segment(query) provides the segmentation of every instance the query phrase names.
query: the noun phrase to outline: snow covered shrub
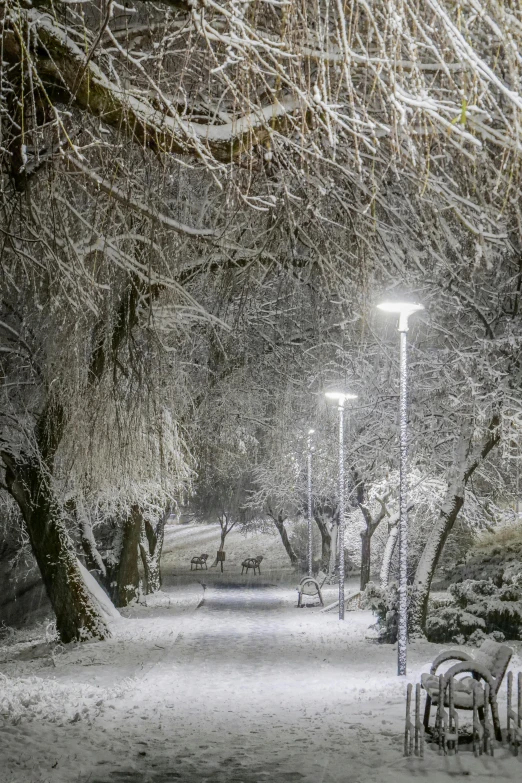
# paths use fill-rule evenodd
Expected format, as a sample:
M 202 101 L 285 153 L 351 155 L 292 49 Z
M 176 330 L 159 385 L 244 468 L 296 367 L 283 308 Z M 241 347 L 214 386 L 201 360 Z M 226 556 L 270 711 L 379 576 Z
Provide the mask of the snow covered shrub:
M 497 589 L 494 583 L 490 580 L 465 580 L 464 582 L 449 586 L 449 591 L 457 605 L 463 608 L 474 602 L 479 597 L 483 598 L 493 596 Z
M 382 588 L 373 582 L 369 582 L 366 587 L 363 600 L 363 605 L 373 611 L 377 616 L 377 620 L 376 627 L 379 633 L 378 641 L 384 643 L 395 643 L 397 639 L 398 589 L 396 583 L 391 583 L 387 589 Z
M 482 629 L 478 628 L 477 630 L 473 632 L 467 640 L 467 644 L 476 647 L 480 647 L 483 641 L 487 638 L 485 633 Z
M 302 518 L 298 518 L 292 525 L 289 532 L 290 541 L 295 552 L 298 556 L 300 561 L 301 567 L 306 568 L 308 560 L 308 521 Z M 314 521 L 312 528 L 312 539 L 314 556 L 320 554 L 321 548 L 321 538 L 317 526 Z M 316 562 L 317 556 L 314 559 L 314 568 L 319 566 L 321 562 Z
M 453 568 L 445 570 L 444 578 L 440 581 L 441 586 L 446 587 L 453 583 L 469 580 L 477 580 L 490 579 L 498 587 L 522 578 L 522 538 L 521 525 L 516 528 L 501 529 L 480 537 L 463 562 L 455 564 Z
M 473 615 L 459 607 L 445 605 L 436 610 L 432 615 L 428 617 L 426 624 L 426 634 L 429 641 L 437 643 L 446 642 L 450 641 L 459 644 L 463 643 L 469 637 L 478 630 L 484 631 L 485 625 L 484 620 Z
M 479 581 L 467 580 L 460 584 L 451 586 L 450 591 L 460 605 L 466 607 L 468 612 L 483 619 L 488 633 L 501 632 L 505 638 L 512 639 L 522 638 L 522 587 L 516 582 L 498 588 L 490 581 Z
M 498 588 L 492 580 L 468 580 L 450 586 L 449 591 L 454 600 L 454 605 L 435 608 L 428 618 L 426 625 L 426 633 L 429 640 L 435 642 L 456 641 L 460 640 L 478 643 L 487 635 L 497 641 L 522 639 L 522 587 L 518 574 L 512 582 Z
M 499 643 L 504 642 L 506 639 L 505 635 L 500 631 L 494 631 L 489 634 L 488 633 L 488 637 Z

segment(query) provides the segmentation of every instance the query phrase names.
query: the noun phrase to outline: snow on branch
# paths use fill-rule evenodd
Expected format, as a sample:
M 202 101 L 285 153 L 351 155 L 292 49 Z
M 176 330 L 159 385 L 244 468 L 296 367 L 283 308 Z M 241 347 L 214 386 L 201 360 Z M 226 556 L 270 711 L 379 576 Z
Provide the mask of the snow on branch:
M 158 152 L 171 153 L 190 153 L 205 157 L 210 154 L 216 160 L 229 161 L 251 147 L 269 138 L 274 129 L 287 123 L 291 114 L 299 106 L 295 98 L 282 98 L 223 124 L 205 124 L 182 119 L 173 104 L 158 90 L 158 96 L 166 106 L 160 110 L 149 100 L 145 90 L 125 89 L 118 83 L 109 79 L 99 65 L 87 56 L 70 35 L 70 31 L 49 16 L 34 9 L 27 9 L 26 24 L 20 29 L 18 20 L 12 13 L 11 20 L 18 34 L 18 41 L 13 32 L 6 37 L 5 55 L 14 63 L 27 54 L 33 62 L 33 78 L 51 103 L 63 93 L 80 108 L 102 118 L 105 123 L 117 128 L 126 128 L 136 141 Z M 28 53 L 23 38 L 25 25 L 33 30 L 39 42 Z
M 84 175 L 101 190 L 131 209 L 136 211 L 144 215 L 170 229 L 182 234 L 201 239 L 216 239 L 220 236 L 219 232 L 211 229 L 195 228 L 179 222 L 162 213 L 155 210 L 143 202 L 133 198 L 128 194 L 123 193 L 114 183 L 104 179 L 89 167 L 81 162 L 72 155 L 68 155 L 67 159 L 70 164 Z

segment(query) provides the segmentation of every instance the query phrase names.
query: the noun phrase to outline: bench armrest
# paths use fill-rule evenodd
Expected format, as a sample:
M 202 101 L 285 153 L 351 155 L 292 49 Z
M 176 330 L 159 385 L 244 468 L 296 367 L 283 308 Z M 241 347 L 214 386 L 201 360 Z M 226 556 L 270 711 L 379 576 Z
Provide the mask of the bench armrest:
M 314 583 L 318 584 L 318 583 L 315 577 L 310 577 L 312 576 L 304 575 L 300 580 L 299 584 L 302 584 L 308 581 L 314 582 Z
M 311 583 L 317 587 L 319 589 L 319 585 L 316 579 L 312 577 L 303 577 L 300 582 L 300 586 L 304 586 L 307 583 Z
M 456 650 L 451 650 L 440 653 L 434 660 L 430 670 L 430 674 L 436 674 L 437 668 L 443 663 L 450 660 L 467 661 L 473 661 L 473 657 L 466 653 Z
M 448 670 L 444 677 L 444 682 L 443 686 L 445 691 L 450 678 L 461 673 L 469 673 L 476 679 L 483 679 L 490 685 L 490 698 L 496 698 L 496 685 L 490 671 L 484 666 L 471 660 L 472 661 L 463 661 L 454 665 Z

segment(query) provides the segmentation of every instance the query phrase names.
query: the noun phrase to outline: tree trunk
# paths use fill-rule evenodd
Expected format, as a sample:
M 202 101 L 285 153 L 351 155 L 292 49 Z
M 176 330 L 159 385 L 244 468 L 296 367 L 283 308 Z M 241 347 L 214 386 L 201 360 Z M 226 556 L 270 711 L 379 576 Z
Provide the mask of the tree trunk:
M 160 563 L 164 538 L 164 529 L 168 516 L 168 512 L 159 521 L 155 529 L 148 520 L 144 521 L 144 528 L 140 542 L 140 550 L 146 581 L 146 593 L 151 594 L 157 592 L 161 589 L 161 574 Z
M 330 563 L 332 544 L 332 536 L 327 522 L 322 513 L 314 513 L 314 519 L 320 532 L 321 538 L 321 569 L 326 572 L 330 570 Z
M 366 527 L 361 533 L 361 563 L 360 586 L 361 592 L 365 590 L 366 586 L 370 580 L 371 564 L 371 540 L 376 530 L 382 521 L 388 514 L 387 508 L 386 504 L 390 496 L 390 491 L 384 497 L 376 498 L 381 507 L 379 512 L 374 518 L 368 507 L 363 503 L 364 493 L 364 483 L 358 480 L 357 485 L 358 505 L 361 511 Z
M 282 542 L 293 567 L 297 567 L 298 563 L 298 557 L 293 548 L 288 536 L 284 523 L 284 516 L 280 513 L 272 516 L 275 525 L 281 537 Z
M 386 589 L 389 584 L 391 565 L 399 533 L 399 528 L 398 526 L 400 514 L 398 512 L 389 518 L 388 523 L 388 536 L 384 550 L 380 572 L 380 584 L 381 588 Z M 415 504 L 412 502 L 407 505 L 407 512 L 412 510 Z
M 38 564 L 46 591 L 56 616 L 56 627 L 63 643 L 90 638 L 102 640 L 110 637 L 110 632 L 95 602 L 86 587 L 81 575 L 72 543 L 65 525 L 59 505 L 54 497 L 47 478 L 40 463 L 18 462 L 9 454 L 1 453 L 6 469 L 6 483 L 10 493 L 20 508 L 29 537 L 33 553 Z
M 82 515 L 79 515 L 78 520 L 81 541 L 85 556 L 86 565 L 89 571 L 93 571 L 97 576 L 99 581 L 107 588 L 106 581 L 106 568 L 101 555 L 97 548 L 90 522 Z
M 361 532 L 361 539 L 362 543 L 361 550 L 361 563 L 360 586 L 360 590 L 364 591 L 370 579 L 371 555 L 371 536 L 372 530 L 368 529 Z
M 227 535 L 235 526 L 236 522 L 234 522 L 228 527 L 228 517 L 220 518 L 221 533 L 220 538 L 219 552 L 224 551 L 225 541 Z M 216 567 L 219 561 L 217 555 L 216 555 L 215 559 L 210 567 Z
M 139 595 L 139 580 L 138 557 L 143 519 L 139 506 L 134 505 L 129 516 L 126 521 L 123 530 L 122 543 L 116 577 L 113 595 L 114 606 L 121 607 L 126 606 Z
M 333 520 L 332 519 L 330 532 L 331 536 L 331 541 L 330 560 L 328 566 L 328 571 L 330 575 L 334 574 L 336 570 L 339 545 L 339 525 L 337 521 Z
M 386 543 L 381 566 L 380 575 L 380 585 L 382 589 L 387 589 L 389 584 L 391 565 L 395 548 L 398 538 L 398 515 L 393 524 L 390 520 L 388 531 L 388 537 Z
M 413 592 L 409 610 L 409 626 L 413 634 L 423 633 L 426 623 L 429 595 L 433 576 L 449 534 L 464 503 L 466 485 L 473 473 L 500 439 L 499 428 L 499 416 L 494 414 L 489 426 L 489 432 L 483 444 L 471 451 L 469 440 L 461 438 L 460 447 L 457 451 L 457 462 L 437 521 L 430 534 L 423 551 L 414 577 Z

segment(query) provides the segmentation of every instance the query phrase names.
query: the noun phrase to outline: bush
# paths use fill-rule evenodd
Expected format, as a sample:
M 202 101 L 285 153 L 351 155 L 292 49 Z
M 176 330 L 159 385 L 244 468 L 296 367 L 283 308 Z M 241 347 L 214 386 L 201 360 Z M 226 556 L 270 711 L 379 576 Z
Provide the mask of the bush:
M 426 623 L 426 634 L 429 640 L 435 642 L 450 642 L 479 644 L 487 636 L 498 641 L 522 639 L 522 586 L 519 574 L 515 574 L 511 582 L 498 588 L 492 580 L 466 580 L 461 583 L 451 585 L 449 591 L 455 601 L 453 605 L 435 608 L 431 613 Z
M 435 611 L 427 620 L 426 627 L 426 634 L 429 641 L 439 643 L 449 641 L 459 644 L 464 641 L 478 630 L 485 632 L 485 623 L 483 619 L 475 616 L 460 607 L 450 606 L 444 606 Z
M 397 641 L 398 623 L 399 595 L 397 583 L 391 582 L 387 589 L 383 589 L 373 582 L 369 582 L 366 587 L 361 604 L 361 608 L 371 609 L 377 616 L 377 620 L 376 627 L 379 633 L 378 641 L 384 643 L 394 643 Z M 408 590 L 408 600 L 411 600 L 412 589 L 409 585 Z
M 487 580 L 477 581 L 469 579 L 457 584 L 450 585 L 449 592 L 458 606 L 464 608 L 477 600 L 477 597 L 488 597 L 494 595 L 498 589 L 491 580 Z
M 289 535 L 291 544 L 299 559 L 301 568 L 306 569 L 308 561 L 308 521 L 300 517 L 290 528 Z M 317 556 L 321 550 L 321 541 L 320 534 L 314 522 L 312 529 L 312 537 L 314 557 L 314 568 L 319 568 L 321 564 Z
M 471 634 L 471 635 L 467 640 L 468 644 L 473 646 L 480 647 L 483 641 L 487 638 L 485 633 L 482 629 L 478 629 Z
M 376 627 L 379 633 L 378 641 L 385 643 L 395 643 L 397 639 L 398 599 L 398 590 L 396 584 L 392 583 L 387 590 L 383 590 L 380 586 L 370 581 L 366 587 L 363 599 L 363 606 L 373 611 L 377 617 Z

